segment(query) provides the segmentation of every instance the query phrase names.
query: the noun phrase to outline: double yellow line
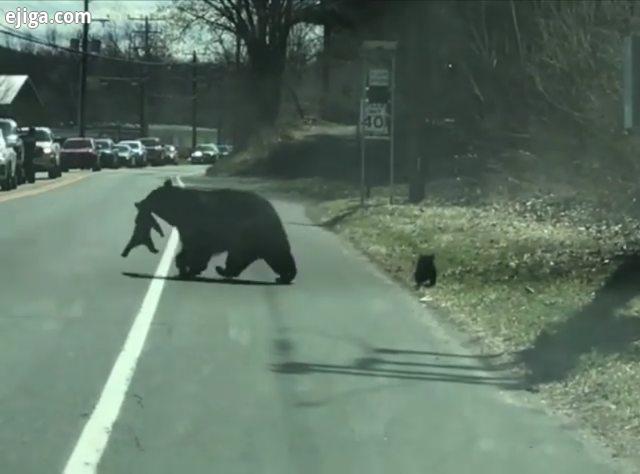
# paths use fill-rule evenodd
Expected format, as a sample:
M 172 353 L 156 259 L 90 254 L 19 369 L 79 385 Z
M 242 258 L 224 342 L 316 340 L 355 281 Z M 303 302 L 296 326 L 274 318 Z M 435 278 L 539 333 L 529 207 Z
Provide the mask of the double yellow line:
M 77 182 L 91 175 L 87 173 L 88 174 L 81 174 L 70 176 L 66 179 L 48 184 L 29 189 L 20 189 L 5 193 L 0 194 L 0 203 L 9 201 L 15 199 L 36 195 L 72 184 Z

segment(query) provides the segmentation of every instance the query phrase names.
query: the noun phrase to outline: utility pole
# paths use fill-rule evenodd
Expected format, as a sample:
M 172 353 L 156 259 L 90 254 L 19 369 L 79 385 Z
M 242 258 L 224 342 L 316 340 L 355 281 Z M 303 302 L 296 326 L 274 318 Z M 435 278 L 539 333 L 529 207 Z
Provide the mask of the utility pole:
M 236 30 L 235 37 L 235 63 L 236 85 L 238 82 L 240 77 L 241 63 L 241 56 L 242 40 Z M 239 137 L 239 118 L 237 112 L 233 112 L 231 116 L 232 138 L 233 147 L 238 147 Z M 236 7 L 238 11 L 241 7 L 241 0 L 237 0 Z M 234 93 L 237 98 L 237 86 L 234 86 Z
M 424 106 L 432 85 L 430 78 L 424 78 L 425 73 L 421 70 L 425 62 L 422 55 L 425 46 L 424 42 L 427 38 L 426 50 L 427 60 L 433 64 L 433 39 L 427 34 L 432 23 L 425 28 L 416 18 L 426 18 L 431 21 L 434 14 L 432 5 L 428 2 L 421 3 L 417 2 L 414 9 L 406 9 L 406 21 L 407 38 L 400 57 L 402 86 L 404 90 L 404 106 L 406 110 L 403 120 L 403 149 L 411 174 L 409 185 L 409 203 L 419 203 L 425 198 L 426 170 L 429 166 L 427 152 L 424 147 L 422 138 L 425 132 L 425 121 L 428 108 Z M 428 66 L 427 73 L 432 74 L 431 65 Z M 434 114 L 429 112 L 431 119 Z
M 140 127 L 141 136 L 148 136 L 148 127 L 146 115 L 147 99 L 146 81 L 149 76 L 149 69 L 147 65 L 143 65 L 143 76 L 145 78 L 141 82 Z M 145 16 L 144 21 L 144 57 L 145 61 L 149 61 L 150 55 L 149 30 L 149 20 L 148 16 Z
M 148 128 L 146 116 L 146 98 L 147 90 L 146 86 L 147 76 L 148 71 L 145 66 L 139 85 L 140 87 L 140 102 L 139 106 L 140 122 L 140 136 L 144 137 L 148 135 Z
M 145 59 L 149 59 L 151 55 L 151 35 L 159 34 L 161 32 L 158 30 L 150 30 L 150 22 L 154 21 L 159 22 L 168 20 L 165 18 L 152 18 L 147 15 L 143 17 L 133 17 L 129 16 L 128 19 L 130 21 L 140 21 L 144 22 L 144 26 L 142 30 L 138 30 L 134 31 L 134 33 L 143 35 L 142 47 Z
M 88 39 L 89 23 L 85 22 L 83 25 L 82 48 L 81 69 L 80 97 L 79 104 L 79 117 L 78 121 L 79 129 L 79 136 L 84 138 L 86 125 L 85 122 L 86 98 L 87 75 L 88 57 Z M 89 7 L 89 0 L 84 0 L 84 11 L 88 13 Z
M 149 44 L 149 35 L 150 31 L 149 26 L 149 17 L 145 15 L 144 20 L 144 46 L 145 58 L 148 58 L 150 54 Z
M 197 142 L 197 56 L 195 51 L 193 51 L 192 64 L 192 94 L 191 98 L 192 108 L 192 150 L 196 148 Z
M 88 65 L 89 49 L 89 23 L 85 22 L 83 25 L 83 30 L 81 46 L 81 52 L 80 83 L 80 89 L 78 109 L 78 134 L 80 137 L 84 137 L 86 132 L 86 109 Z M 106 22 L 111 21 L 107 18 L 92 18 L 92 21 L 102 22 L 102 26 Z M 84 11 L 89 12 L 89 0 L 84 0 Z
M 140 136 L 148 136 L 147 110 L 147 81 L 149 77 L 149 68 L 147 64 L 142 67 L 142 79 L 140 83 Z M 151 45 L 150 38 L 151 34 L 159 34 L 158 30 L 151 31 L 150 26 L 150 21 L 165 21 L 165 18 L 150 18 L 148 15 L 143 17 L 127 17 L 131 21 L 144 21 L 144 29 L 135 32 L 143 35 L 143 57 L 145 61 L 150 61 L 151 57 Z

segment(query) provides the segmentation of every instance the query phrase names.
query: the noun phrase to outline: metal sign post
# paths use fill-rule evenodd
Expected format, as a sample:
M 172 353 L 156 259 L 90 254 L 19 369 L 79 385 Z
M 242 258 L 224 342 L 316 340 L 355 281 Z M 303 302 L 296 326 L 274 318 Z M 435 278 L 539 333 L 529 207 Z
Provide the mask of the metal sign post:
M 366 61 L 363 61 L 362 72 L 363 81 L 362 90 L 362 94 L 360 102 L 360 110 L 358 127 L 361 165 L 360 188 L 360 202 L 361 206 L 364 206 L 365 199 L 366 171 L 365 146 L 366 142 L 364 136 L 365 135 L 363 123 L 364 111 L 366 100 L 365 91 L 366 93 L 367 74 Z
M 361 104 L 359 129 L 361 149 L 361 205 L 365 202 L 364 190 L 366 183 L 366 146 L 367 140 L 387 140 L 389 144 L 389 163 L 390 203 L 393 204 L 394 171 L 395 167 L 394 144 L 394 134 L 395 52 L 397 43 L 393 41 L 365 41 L 363 45 L 363 97 Z
M 396 67 L 395 54 L 391 58 L 391 70 L 390 93 L 390 106 L 391 108 L 389 124 L 390 123 L 389 143 L 390 149 L 390 185 L 389 194 L 390 204 L 393 204 L 394 190 L 394 186 L 395 154 L 394 144 L 395 126 L 395 71 Z

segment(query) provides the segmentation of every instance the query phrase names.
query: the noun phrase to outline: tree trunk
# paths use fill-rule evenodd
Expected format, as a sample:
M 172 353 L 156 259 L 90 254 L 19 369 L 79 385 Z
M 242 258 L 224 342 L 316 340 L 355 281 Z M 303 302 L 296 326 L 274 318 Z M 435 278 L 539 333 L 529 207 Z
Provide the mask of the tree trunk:
M 424 27 L 422 21 L 425 17 L 429 20 L 429 1 L 424 4 L 416 2 L 412 7 L 406 9 L 406 43 L 403 49 L 403 55 L 399 58 L 405 95 L 405 105 L 406 113 L 404 126 L 405 130 L 405 138 L 404 149 L 407 166 L 410 171 L 409 190 L 408 202 L 419 203 L 425 198 L 426 162 L 423 136 L 425 129 L 426 109 L 425 105 L 428 92 L 424 90 L 432 86 L 430 77 L 425 78 L 423 74 L 422 59 L 424 52 Z M 430 42 L 427 46 L 427 55 L 433 54 Z M 430 67 L 426 71 L 430 73 Z
M 324 118 L 328 118 L 329 114 L 328 107 L 328 102 L 330 91 L 330 58 L 331 36 L 331 25 L 325 22 L 323 34 L 323 50 L 321 58 L 322 78 L 321 112 L 321 116 Z
M 301 120 L 305 120 L 305 113 L 298 96 L 294 88 L 291 84 L 286 84 L 287 90 L 288 90 L 290 94 L 298 115 Z
M 254 117 L 254 125 L 258 127 L 273 125 L 277 119 L 280 107 L 286 56 L 286 47 L 258 45 L 249 46 L 249 64 L 252 77 L 255 116 Z

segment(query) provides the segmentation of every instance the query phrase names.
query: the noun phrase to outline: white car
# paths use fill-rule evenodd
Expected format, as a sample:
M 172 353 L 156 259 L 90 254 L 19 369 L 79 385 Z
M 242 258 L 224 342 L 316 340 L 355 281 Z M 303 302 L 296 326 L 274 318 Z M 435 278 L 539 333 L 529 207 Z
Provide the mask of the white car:
M 6 191 L 17 188 L 16 169 L 17 156 L 14 149 L 6 144 L 4 136 L 0 130 L 0 188 L 4 191 Z
M 131 149 L 133 166 L 147 166 L 147 154 L 145 146 L 138 140 L 125 140 L 118 142 L 118 146 L 119 144 L 128 145 Z
M 220 151 L 216 144 L 211 143 L 207 144 L 201 144 L 196 147 L 194 151 L 190 154 L 189 161 L 193 164 L 213 164 L 219 159 L 220 155 Z

